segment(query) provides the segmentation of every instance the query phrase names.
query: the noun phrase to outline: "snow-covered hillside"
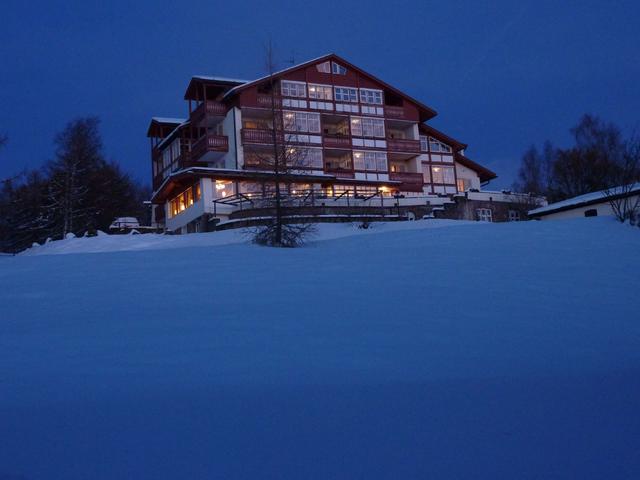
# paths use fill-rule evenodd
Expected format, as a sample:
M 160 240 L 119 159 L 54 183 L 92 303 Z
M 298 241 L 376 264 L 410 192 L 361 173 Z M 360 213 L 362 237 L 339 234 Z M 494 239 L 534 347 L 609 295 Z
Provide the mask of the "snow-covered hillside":
M 425 221 L 377 226 L 364 232 L 349 225 L 322 225 L 316 241 L 301 249 L 269 249 L 248 244 L 235 231 L 186 236 L 129 236 L 66 240 L 38 247 L 16 257 L 0 257 L 0 477 L 32 480 L 117 479 L 469 479 L 636 479 L 640 470 L 640 231 L 604 217 L 569 221 L 487 224 Z

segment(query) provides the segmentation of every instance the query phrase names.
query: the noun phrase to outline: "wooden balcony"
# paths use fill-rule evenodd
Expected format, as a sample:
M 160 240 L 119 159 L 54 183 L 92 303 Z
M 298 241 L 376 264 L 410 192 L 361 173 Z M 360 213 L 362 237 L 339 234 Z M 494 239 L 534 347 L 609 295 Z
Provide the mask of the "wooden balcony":
M 249 129 L 243 128 L 241 131 L 241 140 L 243 144 L 273 144 L 273 133 L 271 129 Z M 280 141 L 282 141 L 282 136 L 280 133 Z
M 194 124 L 198 124 L 204 119 L 210 117 L 223 117 L 227 114 L 227 109 L 226 105 L 220 102 L 212 101 L 207 101 L 201 103 L 191 114 L 191 120 Z
M 422 191 L 424 181 L 422 173 L 406 172 L 389 172 L 389 179 L 393 181 L 398 181 L 402 182 L 399 189 L 402 191 L 413 191 L 418 192 Z
M 208 161 L 202 157 L 211 152 L 218 153 L 228 152 L 228 137 L 219 135 L 207 134 L 196 141 L 192 146 L 191 151 L 190 160 L 194 162 L 203 161 Z
M 325 134 L 323 137 L 323 145 L 328 148 L 334 148 L 351 149 L 351 139 L 349 136 L 339 135 L 335 135 Z
M 384 108 L 385 112 L 385 116 L 388 118 L 401 119 L 407 119 L 406 113 L 404 108 L 403 107 L 395 106 L 385 106 Z
M 275 99 L 269 94 L 257 94 L 257 106 L 265 108 L 270 108 L 274 105 L 271 103 L 275 100 L 275 107 L 282 107 L 282 100 L 280 96 L 275 96 Z
M 420 154 L 420 148 L 420 140 L 405 139 L 401 139 L 387 138 L 387 144 L 388 150 L 398 152 L 404 152 Z
M 325 166 L 325 173 L 335 176 L 337 178 L 341 178 L 350 179 L 354 178 L 355 175 L 353 171 L 348 169 L 342 168 L 334 168 Z

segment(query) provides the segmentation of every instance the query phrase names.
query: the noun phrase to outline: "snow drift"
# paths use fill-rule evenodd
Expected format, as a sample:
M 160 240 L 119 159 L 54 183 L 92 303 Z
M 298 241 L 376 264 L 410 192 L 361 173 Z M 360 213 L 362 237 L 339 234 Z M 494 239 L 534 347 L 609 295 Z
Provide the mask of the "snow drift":
M 640 434 L 640 233 L 609 218 L 482 225 L 418 222 L 360 230 L 347 225 L 329 226 L 310 246 L 292 251 L 251 246 L 230 232 L 179 237 L 147 236 L 80 238 L 50 243 L 17 257 L 0 257 L 0 478 L 20 475 L 29 480 L 61 479 L 342 478 L 475 478 L 562 479 L 637 478 L 640 471 L 638 444 Z M 125 248 L 143 242 L 156 243 L 149 248 Z M 75 250 L 104 253 L 58 255 Z

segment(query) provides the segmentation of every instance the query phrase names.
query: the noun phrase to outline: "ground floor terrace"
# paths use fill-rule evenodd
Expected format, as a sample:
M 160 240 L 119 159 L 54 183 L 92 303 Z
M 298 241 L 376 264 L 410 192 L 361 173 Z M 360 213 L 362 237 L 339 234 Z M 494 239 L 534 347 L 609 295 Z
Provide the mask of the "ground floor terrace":
M 447 194 L 402 190 L 403 181 L 377 178 L 367 179 L 342 178 L 330 175 L 310 175 L 306 173 L 290 173 L 280 176 L 279 193 L 285 214 L 291 219 L 312 217 L 327 221 L 362 218 L 391 220 L 395 218 L 406 220 L 438 217 L 488 221 L 517 220 L 525 217 L 528 204 L 516 194 L 500 192 L 481 192 L 477 190 Z M 154 195 L 154 222 L 173 232 L 182 233 L 205 231 L 235 224 L 246 224 L 250 220 L 264 221 L 273 217 L 276 194 L 276 183 L 272 172 L 223 171 L 218 169 L 201 169 L 178 173 Z M 505 204 L 514 207 L 507 213 L 503 212 Z

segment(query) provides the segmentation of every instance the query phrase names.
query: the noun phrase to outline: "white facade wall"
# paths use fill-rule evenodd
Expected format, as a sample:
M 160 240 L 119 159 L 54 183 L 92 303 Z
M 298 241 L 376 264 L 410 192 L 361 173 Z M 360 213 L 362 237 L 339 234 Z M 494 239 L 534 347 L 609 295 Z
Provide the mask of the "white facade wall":
M 232 168 L 243 169 L 244 165 L 244 148 L 241 140 L 242 118 L 242 109 L 235 107 L 227 113 L 235 120 L 235 125 L 230 125 L 230 129 L 232 129 L 234 133 L 236 141 L 234 143 L 234 152 L 235 158 L 233 158 L 234 164 Z M 230 148 L 231 150 L 231 137 L 229 140 Z
M 584 217 L 586 211 L 595 209 L 597 212 L 597 216 L 613 216 L 615 215 L 608 201 L 601 202 L 585 206 L 576 207 L 571 209 L 548 214 L 537 217 L 541 220 L 557 220 Z M 635 202 L 638 198 L 637 194 L 636 196 L 630 198 L 631 203 Z
M 469 188 L 477 189 L 480 190 L 481 184 L 478 174 L 474 171 L 456 162 L 455 165 L 457 179 L 464 179 L 469 180 L 470 186 Z
M 228 151 L 224 158 L 224 168 L 231 169 L 236 169 L 236 149 L 242 149 L 240 138 L 240 131 L 237 127 L 238 116 L 240 115 L 240 109 L 234 107 L 228 111 L 226 116 L 222 123 L 223 132 L 228 138 Z

